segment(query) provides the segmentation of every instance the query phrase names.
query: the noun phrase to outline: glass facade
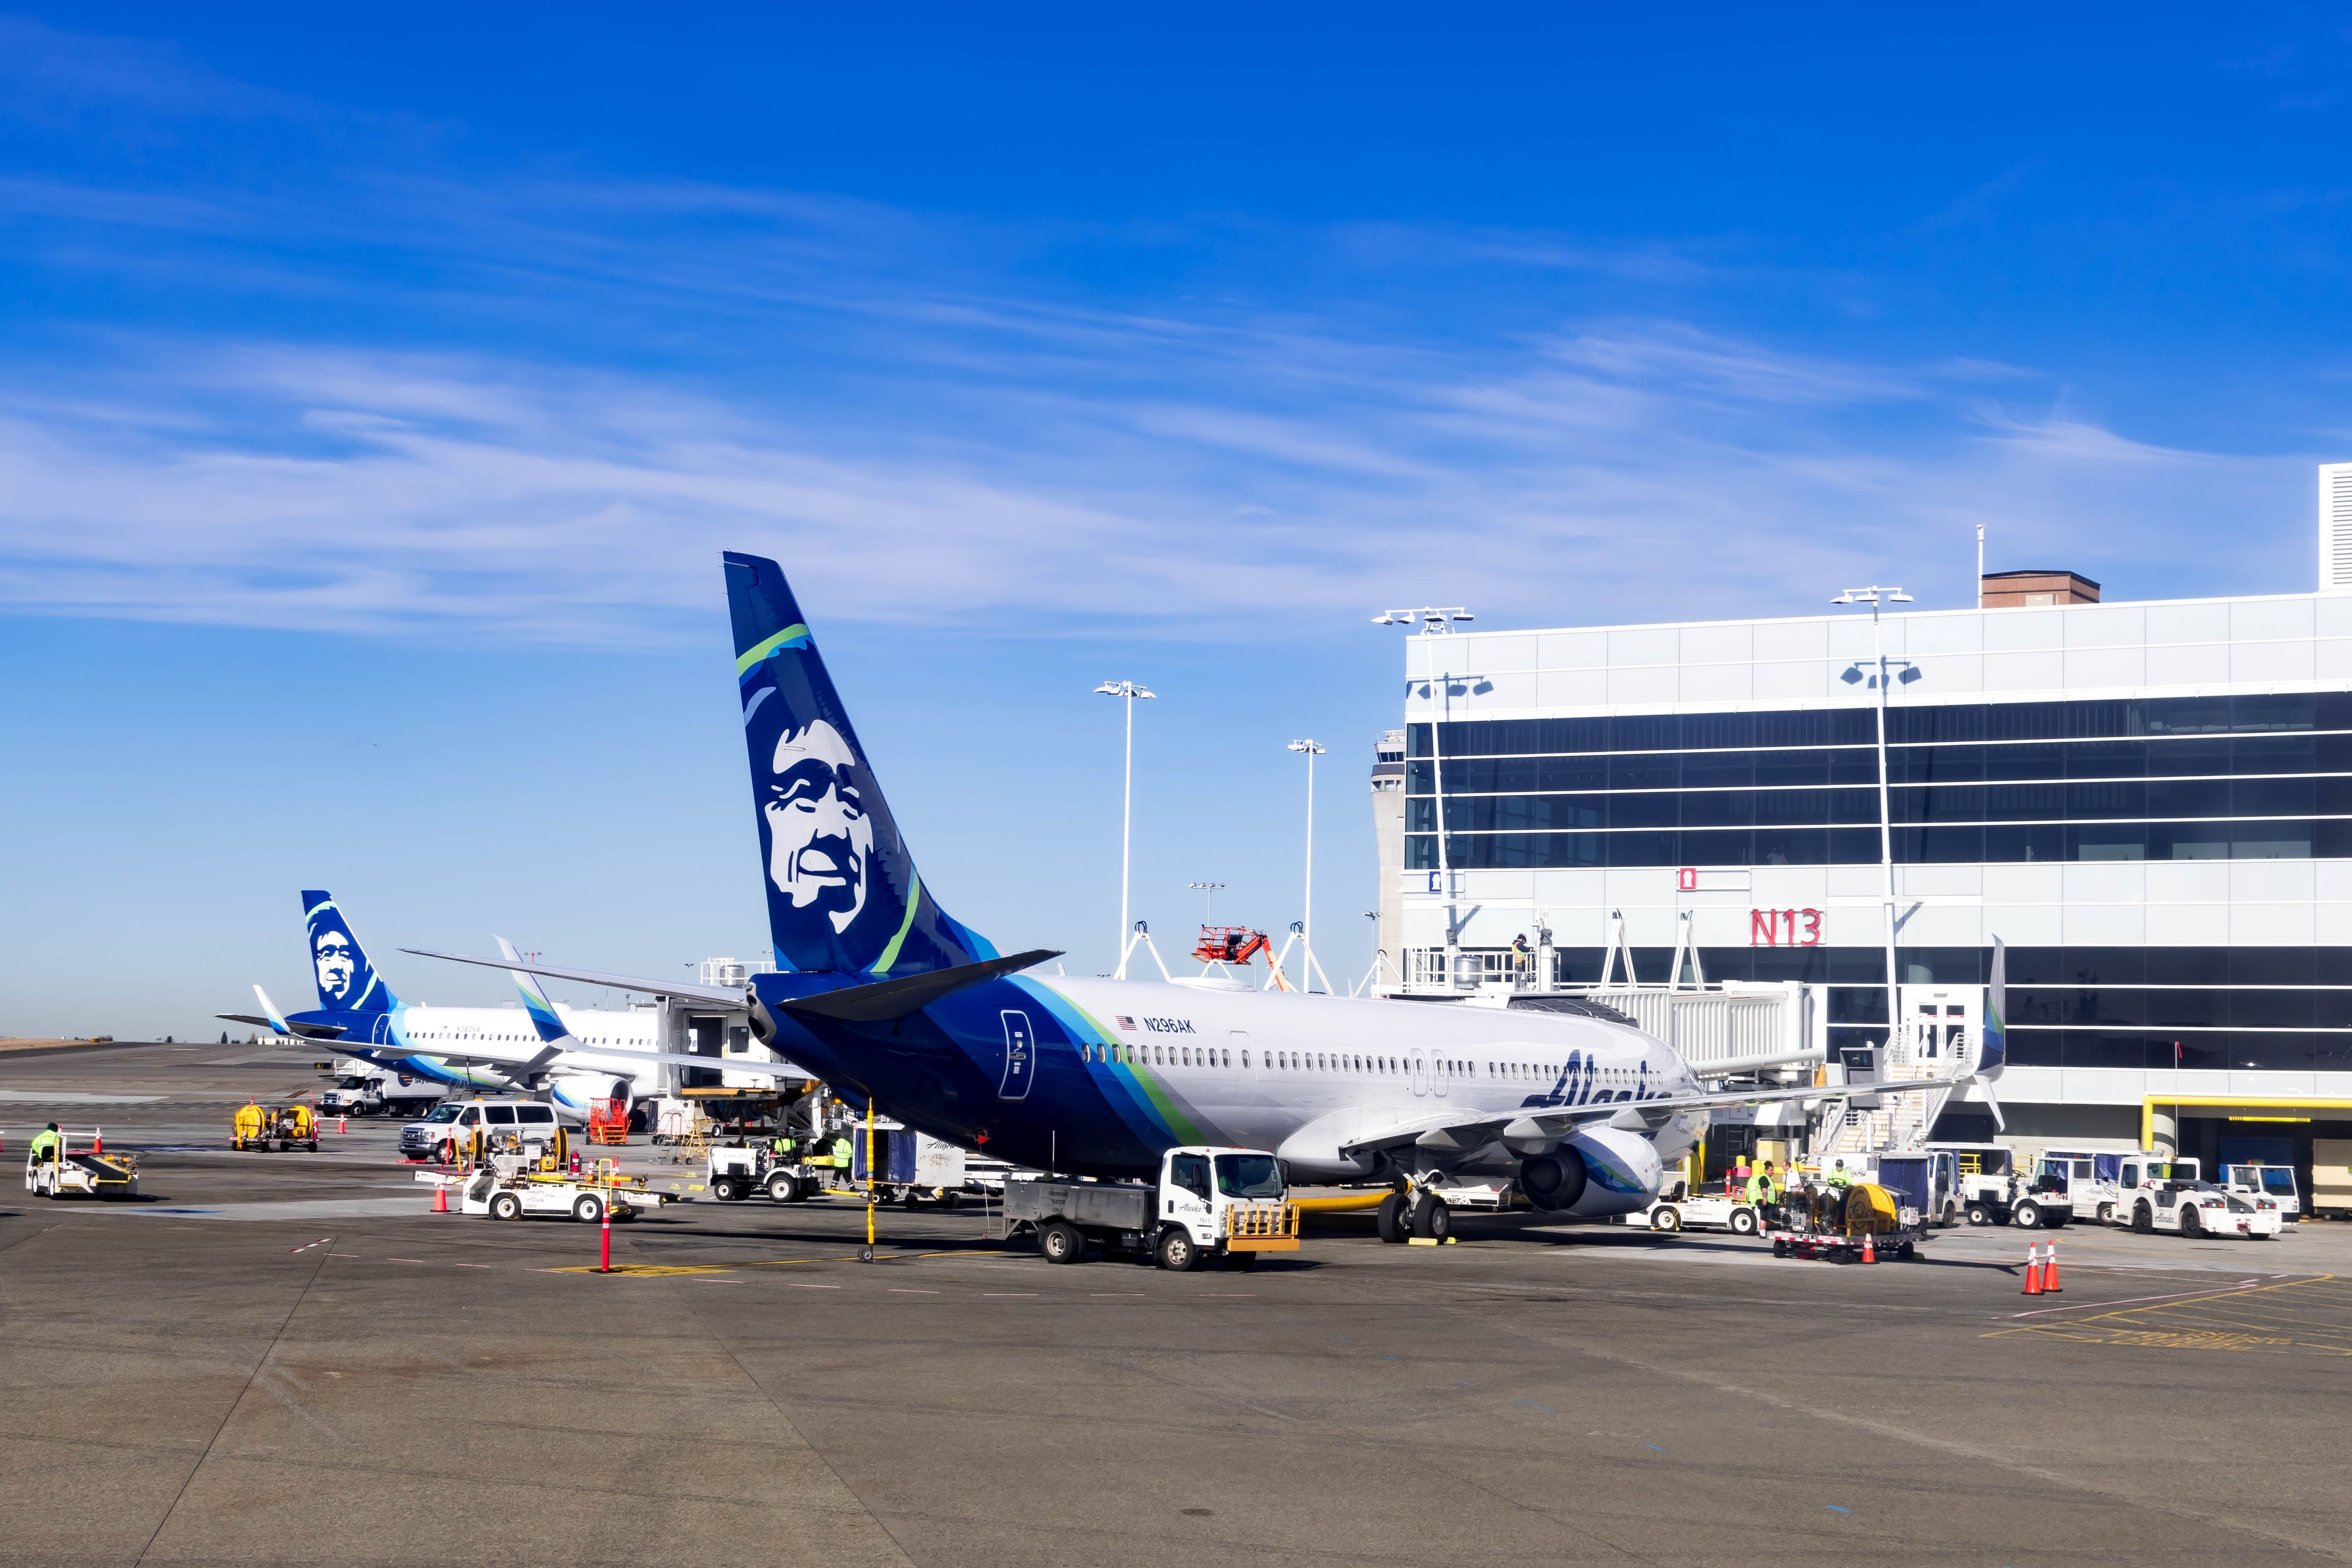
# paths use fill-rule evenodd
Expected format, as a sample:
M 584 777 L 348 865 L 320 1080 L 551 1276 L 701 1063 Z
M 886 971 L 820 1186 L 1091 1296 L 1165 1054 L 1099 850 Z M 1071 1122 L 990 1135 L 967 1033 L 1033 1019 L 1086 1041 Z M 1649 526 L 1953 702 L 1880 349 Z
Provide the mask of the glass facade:
M 2007 950 L 2011 1063 L 2030 1067 L 2348 1071 L 2352 1066 L 2352 949 L 2335 947 L 2011 947 Z M 1701 949 L 1706 974 L 1712 981 L 1801 981 L 1826 984 L 1833 1044 L 1883 1037 L 1885 1022 L 1885 961 L 1882 949 L 1822 947 Z M 1990 978 L 1990 948 L 1905 948 L 1896 956 L 1906 984 L 1973 984 Z M 1594 984 L 1602 976 L 1603 949 L 1558 949 L 1554 955 L 1558 984 Z M 1670 948 L 1634 948 L 1635 972 L 1652 981 L 1664 977 L 1673 958 Z
M 1908 864 L 2093 860 L 2352 858 L 2352 692 L 2172 699 L 1969 704 L 1888 710 L 1888 807 L 1895 860 Z M 1454 869 L 1875 864 L 1880 857 L 1874 711 L 1862 708 L 1815 710 L 1421 723 L 1407 726 L 1406 868 L 1437 868 L 1438 785 L 1443 782 L 1446 865 Z

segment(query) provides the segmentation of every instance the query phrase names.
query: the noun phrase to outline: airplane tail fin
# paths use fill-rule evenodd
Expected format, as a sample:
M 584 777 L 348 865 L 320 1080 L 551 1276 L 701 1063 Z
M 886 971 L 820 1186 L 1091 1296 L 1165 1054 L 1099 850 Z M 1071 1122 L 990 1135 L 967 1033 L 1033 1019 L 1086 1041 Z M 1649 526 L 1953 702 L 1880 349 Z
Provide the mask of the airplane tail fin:
M 723 555 L 738 679 L 776 961 L 793 969 L 899 978 L 998 958 L 995 947 L 941 910 L 921 879 L 780 566 L 771 560 L 730 552 Z
M 2006 1016 L 2005 944 L 1997 934 L 1993 939 L 1993 955 L 1984 1016 L 1977 1032 L 1975 1058 L 1971 1066 L 1971 1076 L 1982 1083 L 1998 1079 L 2006 1067 Z
M 542 1043 L 551 1045 L 569 1037 L 570 1033 L 537 976 L 520 968 L 508 971 L 520 993 L 522 1005 Z M 512 963 L 520 965 L 521 956 L 508 940 L 501 936 L 496 938 L 503 957 Z
M 373 1014 L 389 1012 L 398 1005 L 396 998 L 381 980 L 331 896 L 324 890 L 306 890 L 301 893 L 311 963 L 321 1009 Z

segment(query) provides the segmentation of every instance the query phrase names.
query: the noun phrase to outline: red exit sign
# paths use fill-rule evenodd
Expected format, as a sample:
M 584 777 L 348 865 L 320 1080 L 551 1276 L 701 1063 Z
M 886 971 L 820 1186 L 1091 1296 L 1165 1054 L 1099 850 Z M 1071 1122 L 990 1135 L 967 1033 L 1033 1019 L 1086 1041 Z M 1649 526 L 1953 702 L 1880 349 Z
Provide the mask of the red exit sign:
M 1822 911 L 1816 909 L 1769 910 L 1751 909 L 1750 946 L 1811 946 L 1820 944 L 1822 934 Z

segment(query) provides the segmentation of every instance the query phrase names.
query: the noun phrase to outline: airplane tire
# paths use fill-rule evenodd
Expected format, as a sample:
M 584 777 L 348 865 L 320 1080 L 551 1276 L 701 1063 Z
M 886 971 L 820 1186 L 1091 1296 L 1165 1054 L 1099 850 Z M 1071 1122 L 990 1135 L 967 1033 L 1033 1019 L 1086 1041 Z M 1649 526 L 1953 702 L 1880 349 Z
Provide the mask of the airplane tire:
M 1087 1244 L 1085 1236 L 1073 1226 L 1062 1221 L 1048 1222 L 1039 1234 L 1039 1247 L 1046 1261 L 1058 1265 L 1071 1265 L 1083 1261 Z
M 1443 1241 L 1450 1235 L 1451 1218 L 1449 1207 L 1436 1194 L 1424 1193 L 1415 1201 L 1412 1215 L 1412 1229 L 1414 1237 Z
M 1404 1221 L 1404 1194 L 1391 1192 L 1384 1197 L 1378 1207 L 1376 1220 L 1378 1235 L 1382 1243 L 1402 1244 L 1406 1240 L 1406 1228 Z

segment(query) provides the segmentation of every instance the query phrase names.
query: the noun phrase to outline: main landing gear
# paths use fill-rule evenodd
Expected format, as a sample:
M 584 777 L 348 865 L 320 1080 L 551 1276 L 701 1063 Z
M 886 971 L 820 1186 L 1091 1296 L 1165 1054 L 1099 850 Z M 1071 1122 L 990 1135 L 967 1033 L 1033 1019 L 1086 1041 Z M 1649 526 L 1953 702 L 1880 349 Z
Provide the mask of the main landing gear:
M 1415 1182 L 1405 1189 L 1390 1194 L 1382 1199 L 1376 1215 L 1378 1233 L 1382 1243 L 1405 1244 L 1411 1239 L 1443 1244 L 1451 1237 L 1451 1209 L 1438 1194 Z

